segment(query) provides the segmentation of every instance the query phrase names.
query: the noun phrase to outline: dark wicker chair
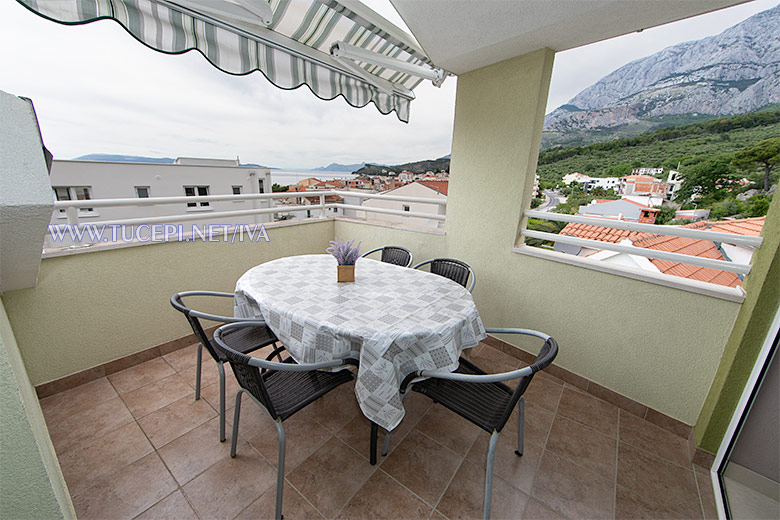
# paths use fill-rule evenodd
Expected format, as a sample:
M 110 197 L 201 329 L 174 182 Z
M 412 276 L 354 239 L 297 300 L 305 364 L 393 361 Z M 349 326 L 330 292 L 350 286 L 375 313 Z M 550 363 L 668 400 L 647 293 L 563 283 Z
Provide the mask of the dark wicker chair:
M 426 265 L 430 264 L 430 272 L 448 278 L 465 287 L 471 292 L 475 284 L 475 274 L 471 268 L 465 263 L 455 259 L 441 258 L 428 260 L 415 265 L 413 269 L 417 269 Z
M 384 246 L 369 251 L 363 254 L 361 257 L 366 257 L 371 254 L 376 252 L 381 251 L 381 261 L 387 263 L 398 265 L 404 267 L 410 267 L 413 261 L 413 257 L 411 252 L 403 247 L 395 246 Z
M 234 323 L 248 320 L 233 317 L 221 316 L 205 313 L 191 309 L 183 304 L 182 298 L 193 296 L 201 296 L 233 298 L 233 293 L 206 291 L 187 291 L 172 295 L 171 305 L 185 315 L 198 341 L 195 397 L 196 401 L 200 399 L 202 350 L 204 346 L 217 365 L 219 373 L 220 421 L 220 442 L 225 442 L 225 377 L 223 364 L 227 359 L 219 350 L 215 349 L 213 338 L 209 338 L 200 322 L 201 319 L 223 323 Z M 251 352 L 275 343 L 279 340 L 268 327 L 259 327 L 253 330 L 235 331 L 231 342 L 236 349 L 244 353 Z
M 487 374 L 477 366 L 461 357 L 456 372 L 429 371 L 425 370 L 413 373 L 406 377 L 401 386 L 402 397 L 406 392 L 407 388 L 427 396 L 436 402 L 449 409 L 491 434 L 487 457 L 483 515 L 484 520 L 490 519 L 493 464 L 498 437 L 517 404 L 519 413 L 517 456 L 523 456 L 524 394 L 534 374 L 550 365 L 558 354 L 558 344 L 552 337 L 540 332 L 524 329 L 485 329 L 491 333 L 504 333 L 530 335 L 544 340 L 544 344 L 535 360 L 530 366 L 513 371 L 495 374 Z M 502 382 L 515 379 L 519 380 L 514 390 Z M 386 439 L 382 454 L 386 455 L 389 442 L 389 433 Z M 375 434 L 376 429 L 372 428 L 372 447 L 376 445 Z
M 224 325 L 215 331 L 214 338 L 216 346 L 227 359 L 241 387 L 236 395 L 231 447 L 231 457 L 235 457 L 242 395 L 245 393 L 274 420 L 279 440 L 277 487 L 275 518 L 282 519 L 282 505 L 286 438 L 282 422 L 295 413 L 325 394 L 341 385 L 354 379 L 353 373 L 346 369 L 334 372 L 320 370 L 350 365 L 358 365 L 356 360 L 343 360 L 306 364 L 297 364 L 290 357 L 280 363 L 269 360 L 284 348 L 279 346 L 264 360 L 248 356 L 234 349 L 234 341 L 239 333 L 252 333 L 253 329 L 265 329 L 265 322 L 244 322 Z

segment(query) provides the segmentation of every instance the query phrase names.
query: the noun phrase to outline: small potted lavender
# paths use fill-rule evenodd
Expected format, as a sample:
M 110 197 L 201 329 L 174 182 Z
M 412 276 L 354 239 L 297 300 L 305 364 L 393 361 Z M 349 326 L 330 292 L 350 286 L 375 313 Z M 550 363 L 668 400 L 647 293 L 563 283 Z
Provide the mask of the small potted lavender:
M 338 282 L 355 282 L 355 263 L 359 257 L 360 249 L 360 243 L 353 248 L 354 240 L 346 242 L 340 238 L 330 242 L 331 246 L 325 250 L 337 259 L 338 265 Z

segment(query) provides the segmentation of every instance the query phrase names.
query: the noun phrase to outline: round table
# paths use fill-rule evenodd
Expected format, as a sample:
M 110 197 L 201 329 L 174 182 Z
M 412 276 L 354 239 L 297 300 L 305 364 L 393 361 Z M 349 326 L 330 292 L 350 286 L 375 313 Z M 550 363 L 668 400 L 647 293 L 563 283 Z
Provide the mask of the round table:
M 418 370 L 456 370 L 461 350 L 475 346 L 487 335 L 470 293 L 459 284 L 437 275 L 364 258 L 357 261 L 354 283 L 337 283 L 337 262 L 331 255 L 301 255 L 271 261 L 248 270 L 236 283 L 235 316 L 245 318 L 262 317 L 297 362 L 306 363 L 351 358 L 360 360 L 356 383 L 356 397 L 365 416 L 389 431 L 399 424 L 404 414 L 399 389 L 403 377 Z

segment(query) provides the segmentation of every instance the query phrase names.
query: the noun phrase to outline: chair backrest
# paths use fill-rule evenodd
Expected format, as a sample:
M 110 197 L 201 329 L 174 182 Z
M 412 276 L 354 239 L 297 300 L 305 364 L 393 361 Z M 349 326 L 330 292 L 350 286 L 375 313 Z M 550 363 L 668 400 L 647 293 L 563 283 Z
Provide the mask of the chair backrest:
M 263 376 L 259 368 L 250 364 L 251 360 L 256 359 L 230 348 L 225 342 L 225 338 L 222 335 L 222 327 L 215 332 L 214 340 L 215 338 L 216 348 L 220 349 L 227 359 L 240 386 L 248 392 L 266 408 L 273 419 L 276 420 L 278 416 L 273 403 L 267 390 Z
M 256 320 L 230 323 L 219 327 L 214 334 L 214 344 L 226 357 L 240 386 L 248 392 L 264 406 L 275 421 L 279 416 L 266 386 L 266 379 L 271 376 L 274 371 L 311 372 L 317 370 L 333 368 L 350 364 L 357 366 L 357 360 L 350 359 L 313 363 L 300 364 L 292 362 L 288 363 L 273 362 L 269 359 L 284 347 L 277 348 L 266 360 L 248 356 L 235 350 L 229 345 L 230 337 L 226 332 L 246 327 L 266 327 L 266 323 L 262 321 Z
M 365 253 L 360 257 L 364 257 L 381 250 L 381 261 L 404 267 L 410 267 L 413 261 L 413 258 L 411 252 L 405 248 L 398 246 L 383 246 L 385 247 L 376 248 Z
M 468 264 L 456 259 L 444 258 L 437 258 L 419 263 L 413 268 L 417 269 L 426 265 L 430 264 L 430 272 L 450 279 L 467 288 L 471 292 L 475 284 L 475 274 Z
M 208 296 L 225 297 L 234 298 L 233 293 L 229 293 L 209 291 L 187 291 L 174 294 L 171 298 L 171 305 L 178 311 L 184 314 L 193 331 L 196 338 L 208 352 L 216 362 L 220 359 L 211 342 L 202 325 L 199 318 L 220 322 L 232 322 L 237 320 L 234 318 L 209 314 L 194 310 L 184 305 L 182 298 L 190 296 Z

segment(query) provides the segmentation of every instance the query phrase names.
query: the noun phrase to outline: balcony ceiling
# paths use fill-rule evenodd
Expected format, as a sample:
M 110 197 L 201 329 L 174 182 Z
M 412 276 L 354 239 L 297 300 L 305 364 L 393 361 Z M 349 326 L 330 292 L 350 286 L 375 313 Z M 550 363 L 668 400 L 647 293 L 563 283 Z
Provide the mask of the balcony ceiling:
M 428 56 L 436 65 L 456 74 L 460 74 L 546 47 L 558 52 L 617 36 L 739 4 L 745 0 L 467 0 L 390 0 Z

